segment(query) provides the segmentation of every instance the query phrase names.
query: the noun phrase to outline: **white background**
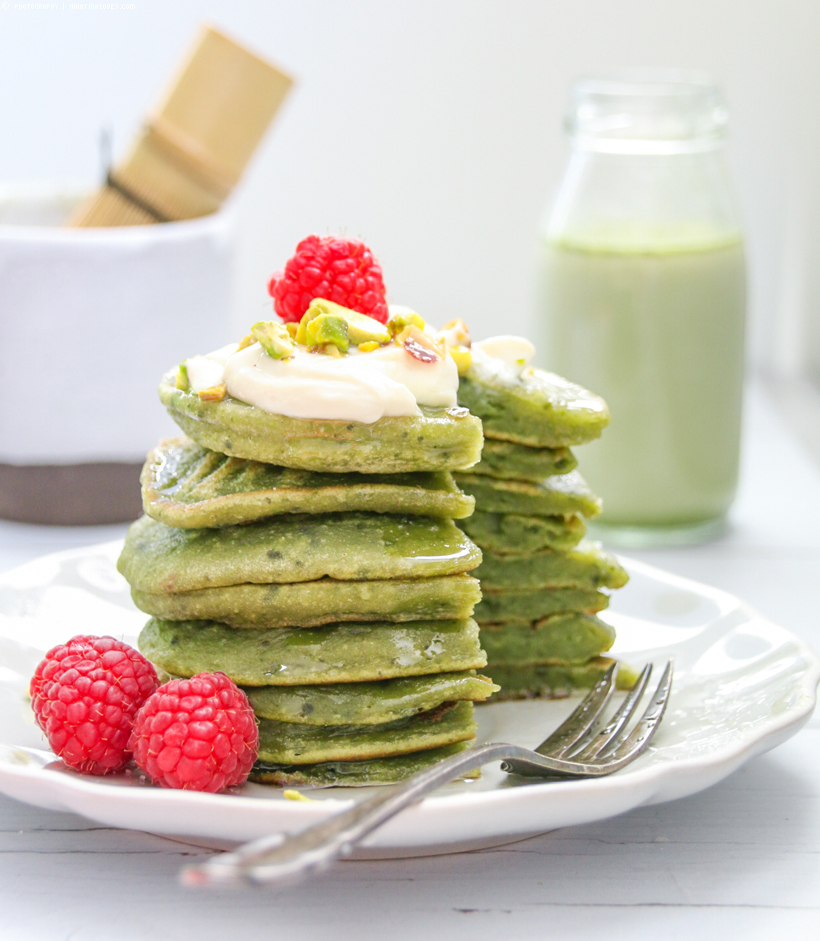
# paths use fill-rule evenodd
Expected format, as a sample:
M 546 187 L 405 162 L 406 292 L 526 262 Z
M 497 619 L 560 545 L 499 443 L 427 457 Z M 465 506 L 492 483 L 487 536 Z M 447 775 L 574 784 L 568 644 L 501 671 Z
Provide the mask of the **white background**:
M 577 74 L 628 66 L 701 68 L 711 71 L 724 86 L 731 110 L 730 158 L 748 237 L 751 271 L 751 361 L 758 370 L 793 376 L 808 368 L 820 379 L 819 277 L 820 137 L 820 5 L 814 0 L 423 0 L 412 3 L 326 0 L 213 2 L 136 0 L 117 9 L 84 9 L 60 0 L 53 11 L 15 2 L 0 3 L 0 181 L 47 180 L 92 183 L 99 177 L 98 137 L 101 126 L 113 128 L 116 154 L 123 152 L 142 115 L 158 97 L 200 22 L 210 20 L 293 74 L 299 82 L 248 172 L 236 200 L 240 220 L 239 293 L 230 337 L 266 310 L 265 282 L 307 232 L 343 233 L 364 238 L 382 260 L 390 299 L 413 305 L 435 323 L 459 315 L 471 324 L 475 335 L 529 330 L 533 310 L 533 268 L 537 228 L 560 176 L 566 153 L 561 126 L 569 84 Z

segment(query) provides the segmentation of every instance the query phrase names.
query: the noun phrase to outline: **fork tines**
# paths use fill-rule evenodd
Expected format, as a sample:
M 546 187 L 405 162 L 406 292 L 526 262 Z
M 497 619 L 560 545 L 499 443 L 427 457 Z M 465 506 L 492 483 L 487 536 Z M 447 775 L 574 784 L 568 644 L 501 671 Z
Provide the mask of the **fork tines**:
M 631 727 L 630 723 L 636 714 L 647 687 L 653 668 L 651 662 L 645 665 L 637 680 L 619 707 L 602 728 L 599 721 L 614 692 L 619 664 L 615 662 L 571 714 L 534 752 L 547 758 L 567 762 L 567 774 L 596 776 L 607 774 L 633 761 L 649 744 L 663 716 L 671 690 L 673 667 L 671 658 L 666 664 L 659 683 L 640 719 Z M 504 770 L 526 775 L 541 774 L 534 766 L 512 760 L 504 763 Z M 577 766 L 570 773 L 569 765 Z M 554 774 L 561 776 L 562 771 L 556 770 Z

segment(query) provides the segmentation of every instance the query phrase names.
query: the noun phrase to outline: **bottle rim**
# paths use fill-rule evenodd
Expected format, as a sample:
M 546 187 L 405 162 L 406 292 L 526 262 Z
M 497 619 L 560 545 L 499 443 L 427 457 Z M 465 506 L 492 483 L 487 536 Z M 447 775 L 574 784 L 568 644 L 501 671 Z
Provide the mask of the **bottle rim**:
M 706 73 L 680 70 L 634 69 L 597 76 L 587 76 L 577 79 L 572 86 L 565 127 L 575 146 L 612 153 L 679 153 L 713 149 L 721 146 L 725 137 L 728 114 L 721 90 L 713 78 Z

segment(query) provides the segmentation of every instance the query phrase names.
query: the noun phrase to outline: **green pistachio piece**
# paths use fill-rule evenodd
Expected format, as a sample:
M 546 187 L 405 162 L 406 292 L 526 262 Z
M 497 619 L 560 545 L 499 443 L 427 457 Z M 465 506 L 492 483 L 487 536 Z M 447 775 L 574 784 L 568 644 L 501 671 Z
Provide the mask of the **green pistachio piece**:
M 285 359 L 292 358 L 295 352 L 295 342 L 284 325 L 271 321 L 256 323 L 251 330 L 251 334 L 260 344 L 267 354 L 274 359 Z
M 391 336 L 395 337 L 408 327 L 415 326 L 422 330 L 425 328 L 425 322 L 423 318 L 415 312 L 410 310 L 396 312 L 389 318 L 386 326 Z
M 375 319 L 332 302 L 321 298 L 315 298 L 303 316 L 296 335 L 296 341 L 310 346 L 309 335 L 309 324 L 317 318 L 323 315 L 335 316 L 344 320 L 347 326 L 347 336 L 348 342 L 356 346 L 363 343 L 373 342 L 383 344 L 390 342 L 391 336 L 386 327 Z
M 306 333 L 309 346 L 323 346 L 331 344 L 341 352 L 346 353 L 349 347 L 348 324 L 344 319 L 333 314 L 322 313 L 315 317 L 307 324 Z
M 188 375 L 186 362 L 182 362 L 178 367 L 175 386 L 178 389 L 185 392 L 190 391 L 190 384 Z
M 348 325 L 348 331 L 350 342 L 357 346 L 363 343 L 375 342 L 379 344 L 389 343 L 390 335 L 384 324 L 366 315 L 342 308 L 344 318 Z

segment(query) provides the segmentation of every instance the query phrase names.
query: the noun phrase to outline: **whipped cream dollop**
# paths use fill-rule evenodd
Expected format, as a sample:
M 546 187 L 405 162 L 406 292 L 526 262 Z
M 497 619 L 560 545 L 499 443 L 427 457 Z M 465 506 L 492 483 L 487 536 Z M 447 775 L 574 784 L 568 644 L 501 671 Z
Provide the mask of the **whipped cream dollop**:
M 419 415 L 419 406 L 445 408 L 456 406 L 459 378 L 456 362 L 448 350 L 469 348 L 469 355 L 494 371 L 520 374 L 532 363 L 535 353 L 534 345 L 524 337 L 501 335 L 470 344 L 469 334 L 461 321 L 454 321 L 439 333 L 426 324 L 425 333 L 433 340 L 443 341 L 448 352 L 432 361 L 417 359 L 402 344 L 392 343 L 364 353 L 354 346 L 344 355 L 337 357 L 311 351 L 297 344 L 293 357 L 278 360 L 266 353 L 258 342 L 241 349 L 235 342 L 203 356 L 195 356 L 184 361 L 191 390 L 198 393 L 224 384 L 227 393 L 234 398 L 268 412 L 301 419 L 354 421 L 369 424 L 383 417 Z M 390 306 L 391 316 L 406 309 Z
M 235 343 L 209 354 L 186 360 L 189 383 L 196 392 L 224 382 L 228 393 L 235 398 L 268 412 L 295 418 L 322 420 L 340 420 L 370 423 L 387 416 L 411 416 L 420 414 L 419 405 L 445 408 L 457 405 L 458 373 L 454 360 L 449 354 L 433 362 L 422 362 L 410 355 L 401 345 L 391 344 L 369 352 L 360 352 L 353 347 L 346 355 L 337 358 L 297 347 L 293 358 L 276 360 L 267 355 L 257 342 L 239 351 Z
M 216 386 L 223 382 L 224 367 L 227 360 L 238 348 L 238 343 L 232 343 L 208 354 L 191 357 L 185 360 L 188 381 L 192 389 L 197 393 Z
M 500 335 L 472 343 L 471 354 L 497 369 L 500 365 L 519 375 L 531 364 L 536 352 L 534 345 L 527 339 L 523 337 L 510 335 Z M 487 361 L 497 360 L 501 362 L 493 363 Z

